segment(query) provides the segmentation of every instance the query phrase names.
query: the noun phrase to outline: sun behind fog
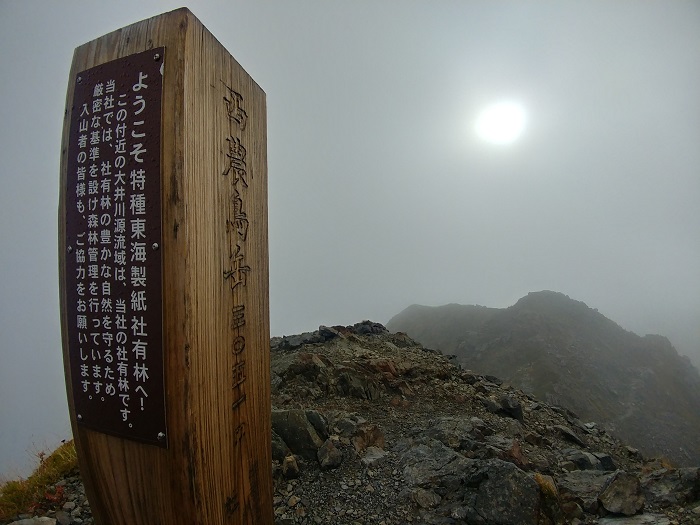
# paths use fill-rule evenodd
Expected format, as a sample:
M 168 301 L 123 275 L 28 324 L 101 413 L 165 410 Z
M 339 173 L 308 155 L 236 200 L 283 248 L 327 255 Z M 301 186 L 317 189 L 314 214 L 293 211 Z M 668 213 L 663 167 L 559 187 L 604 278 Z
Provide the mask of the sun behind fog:
M 476 121 L 475 128 L 477 135 L 484 140 L 496 144 L 510 144 L 520 137 L 525 128 L 526 118 L 526 114 L 524 108 L 520 104 L 513 102 L 501 102 L 489 106 L 482 110 L 479 114 Z

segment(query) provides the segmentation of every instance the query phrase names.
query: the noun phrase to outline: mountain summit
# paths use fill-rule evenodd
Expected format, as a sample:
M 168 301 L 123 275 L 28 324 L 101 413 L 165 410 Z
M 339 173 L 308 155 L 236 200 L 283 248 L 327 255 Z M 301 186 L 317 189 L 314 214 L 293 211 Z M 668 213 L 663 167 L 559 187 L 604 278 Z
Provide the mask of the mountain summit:
M 366 321 L 350 326 L 319 327 L 315 332 L 272 338 L 270 343 L 272 412 L 253 416 L 272 418 L 272 465 L 250 465 L 253 469 L 273 468 L 275 525 L 645 525 L 700 525 L 700 467 L 674 468 L 664 461 L 644 457 L 639 451 L 614 438 L 597 423 L 580 421 L 571 411 L 547 403 L 504 383 L 500 379 L 463 369 L 446 356 L 426 348 L 403 333 L 391 333 L 381 324 Z M 94 522 L 78 473 L 55 484 L 32 508 L 34 515 L 9 516 L 14 525 L 89 525 Z M 0 525 L 6 523 L 0 499 Z M 244 433 L 243 439 L 262 438 Z
M 609 431 L 651 455 L 663 455 L 680 465 L 700 464 L 700 376 L 687 357 L 680 356 L 665 337 L 654 335 L 639 336 L 624 329 L 584 303 L 556 291 L 531 292 L 512 306 L 504 309 L 452 304 L 438 307 L 410 306 L 393 318 L 386 326 L 392 330 L 402 331 L 423 344 L 455 356 L 460 364 L 479 373 L 495 375 L 519 388 L 551 403 L 568 408 L 584 419 L 598 421 Z

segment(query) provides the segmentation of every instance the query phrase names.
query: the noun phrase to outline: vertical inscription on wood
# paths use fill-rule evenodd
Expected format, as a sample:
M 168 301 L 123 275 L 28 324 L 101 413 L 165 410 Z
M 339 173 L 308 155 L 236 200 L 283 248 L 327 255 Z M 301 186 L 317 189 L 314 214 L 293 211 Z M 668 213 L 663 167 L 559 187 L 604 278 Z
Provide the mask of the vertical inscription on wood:
M 246 287 L 248 274 L 253 271 L 246 261 L 246 242 L 249 226 L 249 222 L 244 208 L 243 197 L 248 185 L 249 170 L 246 164 L 246 155 L 247 151 L 242 139 L 248 118 L 242 95 L 225 85 L 226 95 L 223 100 L 228 118 L 228 133 L 223 142 L 226 153 L 226 162 L 222 175 L 229 180 L 229 198 L 230 204 L 227 209 L 226 227 L 228 264 L 223 271 L 224 280 L 228 282 L 233 298 L 233 307 L 230 314 L 230 326 L 234 336 L 231 348 L 233 360 L 230 376 L 230 386 L 233 391 L 233 400 L 231 408 L 238 423 L 234 431 L 234 445 L 237 464 L 242 465 L 242 450 L 241 443 L 245 436 L 245 422 L 241 417 L 247 397 L 246 388 L 246 342 L 244 330 L 246 319 L 245 305 L 241 298 Z M 240 495 L 239 489 L 240 479 L 237 475 L 234 497 L 229 498 L 226 506 L 229 513 L 233 513 L 238 510 Z
M 162 337 L 161 200 L 160 148 L 163 47 L 112 61 L 78 73 L 75 82 L 69 142 L 66 200 L 66 276 L 69 354 L 77 423 L 93 430 L 167 447 L 164 393 Z

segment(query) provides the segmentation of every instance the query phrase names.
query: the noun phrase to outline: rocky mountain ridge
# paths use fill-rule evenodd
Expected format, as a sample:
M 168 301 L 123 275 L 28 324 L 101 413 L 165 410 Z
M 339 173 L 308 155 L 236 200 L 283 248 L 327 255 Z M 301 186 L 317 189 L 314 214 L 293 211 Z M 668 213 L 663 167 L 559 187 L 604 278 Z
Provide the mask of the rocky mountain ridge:
M 501 525 L 508 524 L 700 524 L 700 468 L 675 469 L 658 460 L 644 458 L 639 451 L 617 440 L 594 422 L 583 422 L 570 410 L 547 404 L 492 377 L 466 370 L 436 351 L 427 349 L 403 333 L 390 333 L 384 326 L 367 321 L 350 327 L 321 327 L 315 332 L 272 340 L 273 438 L 278 523 L 288 525 L 299 523 L 398 524 L 412 523 Z
M 617 440 L 596 423 L 580 420 L 574 412 L 539 400 L 492 377 L 464 369 L 449 358 L 379 324 L 367 321 L 346 327 L 320 327 L 317 331 L 271 340 L 274 514 L 276 525 L 332 524 L 345 525 L 594 525 L 700 525 L 700 468 L 673 468 Z M 64 499 L 43 508 L 43 522 L 30 515 L 17 525 L 91 525 L 89 505 L 80 491 L 78 476 L 62 482 Z
M 503 309 L 456 305 L 431 308 L 413 305 L 394 317 L 388 324 L 389 329 L 404 331 L 427 346 L 455 355 L 459 363 L 480 373 L 497 375 L 513 385 L 550 403 L 565 406 L 583 417 L 603 424 L 607 430 L 651 455 L 663 455 L 680 465 L 700 465 L 700 376 L 687 357 L 680 356 L 666 338 L 655 335 L 639 336 L 624 329 L 592 308 L 563 294 L 545 291 L 528 294 L 511 307 Z

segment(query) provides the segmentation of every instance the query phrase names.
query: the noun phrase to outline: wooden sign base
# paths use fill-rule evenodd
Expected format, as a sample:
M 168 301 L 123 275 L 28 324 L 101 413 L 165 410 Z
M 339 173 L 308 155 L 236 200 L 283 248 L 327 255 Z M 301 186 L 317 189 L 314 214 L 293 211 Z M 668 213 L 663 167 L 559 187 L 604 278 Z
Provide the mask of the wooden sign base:
M 264 92 L 188 9 L 180 9 L 112 32 L 76 49 L 71 68 L 63 133 L 59 219 L 59 259 L 64 363 L 71 419 L 83 482 L 97 525 L 214 524 L 272 525 L 267 208 L 266 107 Z

